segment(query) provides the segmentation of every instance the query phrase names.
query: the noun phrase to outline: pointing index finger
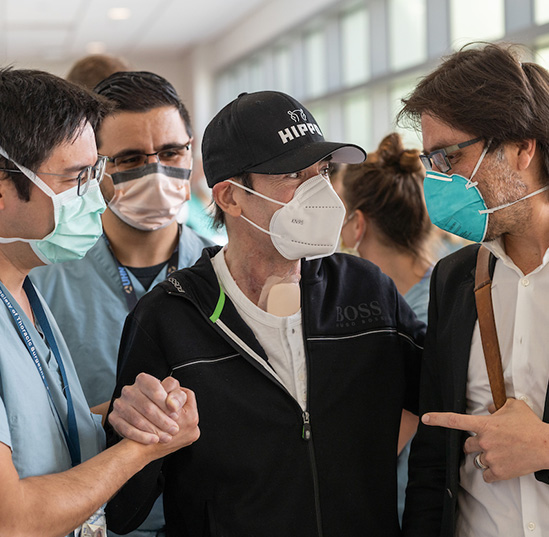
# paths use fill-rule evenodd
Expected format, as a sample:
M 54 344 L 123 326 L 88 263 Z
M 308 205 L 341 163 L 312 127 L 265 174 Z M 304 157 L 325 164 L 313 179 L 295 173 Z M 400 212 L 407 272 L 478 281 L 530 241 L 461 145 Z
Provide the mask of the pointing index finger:
M 450 412 L 431 412 L 423 415 L 421 419 L 423 423 L 432 426 L 440 426 L 442 427 L 478 433 L 486 417 L 461 414 Z

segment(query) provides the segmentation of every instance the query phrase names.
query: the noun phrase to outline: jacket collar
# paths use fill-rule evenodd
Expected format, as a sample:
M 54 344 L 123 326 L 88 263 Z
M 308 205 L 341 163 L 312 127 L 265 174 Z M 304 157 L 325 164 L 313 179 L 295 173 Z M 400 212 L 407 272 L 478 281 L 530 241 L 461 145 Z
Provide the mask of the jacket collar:
M 181 297 L 191 301 L 204 317 L 208 319 L 214 329 L 234 348 L 244 356 L 255 366 L 260 367 L 255 359 L 250 356 L 245 347 L 259 355 L 264 361 L 268 362 L 267 355 L 257 340 L 253 332 L 240 316 L 230 299 L 226 296 L 217 279 L 211 260 L 220 250 L 220 246 L 204 248 L 202 255 L 195 265 L 189 268 L 174 272 L 167 280 L 160 284 L 168 294 Z M 227 334 L 227 330 L 221 329 L 222 324 L 242 341 L 238 342 Z

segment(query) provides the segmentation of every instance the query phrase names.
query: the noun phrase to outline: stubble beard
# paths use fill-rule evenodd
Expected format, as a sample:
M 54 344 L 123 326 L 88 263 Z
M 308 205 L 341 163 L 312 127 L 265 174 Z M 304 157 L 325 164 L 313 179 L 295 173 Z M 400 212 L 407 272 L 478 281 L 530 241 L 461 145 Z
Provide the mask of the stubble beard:
M 487 181 L 481 181 L 483 187 L 483 195 L 488 209 L 518 200 L 528 193 L 528 187 L 523 181 L 520 173 L 511 169 L 503 154 L 499 155 L 495 155 L 493 160 L 484 171 L 483 175 L 491 178 Z M 532 216 L 532 208 L 529 200 L 525 200 L 508 207 L 497 211 L 489 215 L 486 235 L 483 241 L 490 241 L 499 238 L 508 233 L 519 234 L 528 226 Z

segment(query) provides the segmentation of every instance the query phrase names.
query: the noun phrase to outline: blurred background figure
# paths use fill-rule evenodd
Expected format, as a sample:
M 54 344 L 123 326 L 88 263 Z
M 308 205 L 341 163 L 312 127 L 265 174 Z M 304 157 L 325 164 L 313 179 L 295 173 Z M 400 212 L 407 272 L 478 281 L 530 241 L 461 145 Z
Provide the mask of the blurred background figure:
M 399 291 L 414 310 L 419 318 L 426 322 L 429 276 L 434 261 L 430 241 L 433 227 L 429 219 L 423 197 L 423 181 L 425 172 L 419 158 L 419 150 L 404 150 L 399 133 L 392 133 L 383 139 L 376 153 L 370 153 L 366 162 L 359 165 L 348 165 L 340 171 L 341 181 L 338 191 L 347 208 L 347 218 L 342 230 L 342 245 L 358 255 L 375 263 L 394 281 Z
M 77 60 L 71 68 L 66 76 L 66 80 L 79 84 L 91 90 L 100 82 L 116 72 L 133 70 L 131 64 L 124 58 L 108 54 L 92 54 Z
M 341 232 L 342 250 L 360 256 L 378 265 L 383 272 L 392 278 L 399 292 L 403 296 L 420 320 L 426 323 L 429 294 L 429 281 L 434 262 L 432 251 L 432 226 L 426 208 L 423 195 L 423 182 L 425 171 L 420 159 L 418 150 L 404 149 L 400 134 L 392 133 L 384 138 L 375 153 L 369 153 L 366 161 L 362 164 L 345 166 L 338 169 L 334 175 L 336 190 L 343 200 L 347 210 L 347 216 Z M 404 505 L 404 495 L 407 481 L 408 457 L 411 439 L 417 427 L 418 417 L 404 410 L 401 426 L 398 446 L 399 452 L 398 472 L 399 488 L 399 518 L 401 522 Z
M 188 202 L 184 204 L 180 212 L 177 216 L 178 222 L 186 225 L 202 236 L 219 245 L 225 245 L 227 242 L 227 236 L 225 230 L 215 228 L 213 224 L 213 204 L 211 190 L 207 184 L 202 165 L 202 158 L 195 158 L 193 161 L 193 172 L 191 178 L 191 196 Z

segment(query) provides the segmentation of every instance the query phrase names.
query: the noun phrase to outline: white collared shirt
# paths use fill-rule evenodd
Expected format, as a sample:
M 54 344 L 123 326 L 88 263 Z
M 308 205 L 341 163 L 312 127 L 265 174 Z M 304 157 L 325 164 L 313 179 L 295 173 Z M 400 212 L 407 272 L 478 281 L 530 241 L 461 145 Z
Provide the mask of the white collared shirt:
M 545 254 L 541 265 L 526 276 L 505 253 L 502 241 L 496 240 L 484 244 L 498 258 L 492 281 L 492 294 L 495 320 L 500 348 L 507 396 L 520 399 L 527 403 L 541 419 L 543 413 L 549 377 L 549 249 Z M 482 474 L 473 464 L 474 454 L 466 455 L 460 470 L 460 490 L 458 496 L 458 506 L 457 537 L 530 536 L 549 536 L 549 485 L 537 481 L 534 474 L 489 484 L 484 482 Z M 467 414 L 479 415 L 488 414 L 488 406 L 493 403 L 477 320 L 472 339 L 467 386 Z
M 253 332 L 266 354 L 270 365 L 276 373 L 276 377 L 299 403 L 303 410 L 306 410 L 307 396 L 307 379 L 304 344 L 303 338 L 301 310 L 292 315 L 285 317 L 275 316 L 261 309 L 248 299 L 235 282 L 227 266 L 224 255 L 224 249 L 221 249 L 211 260 L 215 272 L 220 283 L 226 294 L 230 298 L 239 314 Z M 261 364 L 268 369 L 267 364 L 261 359 Z

